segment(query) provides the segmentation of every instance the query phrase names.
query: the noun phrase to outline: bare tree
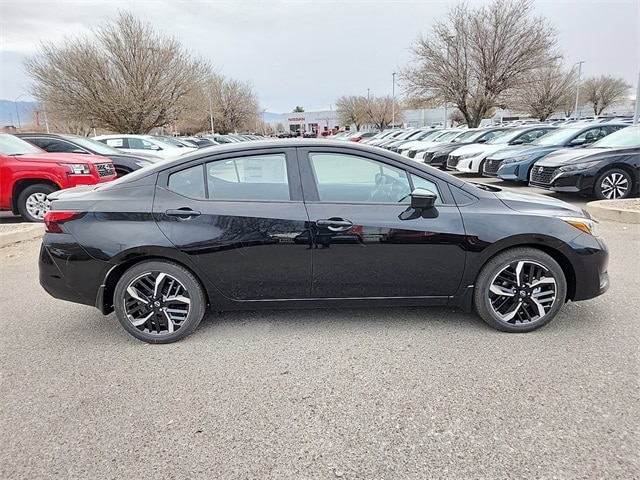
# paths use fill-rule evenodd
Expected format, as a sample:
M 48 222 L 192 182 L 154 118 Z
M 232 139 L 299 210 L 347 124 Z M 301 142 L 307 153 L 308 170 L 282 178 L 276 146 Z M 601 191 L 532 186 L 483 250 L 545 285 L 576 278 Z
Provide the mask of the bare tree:
M 631 85 L 627 83 L 621 78 L 615 78 L 609 75 L 604 75 L 597 77 L 590 77 L 586 79 L 580 88 L 580 95 L 585 101 L 593 106 L 593 111 L 595 115 L 599 115 L 608 107 L 628 100 L 628 96 Z
M 253 130 L 260 116 L 260 105 L 257 96 L 253 90 L 250 82 L 244 82 L 234 79 L 228 79 L 218 75 L 211 75 L 207 81 L 206 90 L 211 95 L 213 111 L 215 130 L 221 133 L 228 133 L 238 131 Z
M 366 104 L 367 123 L 374 125 L 376 129 L 383 130 L 392 124 L 393 106 L 393 98 L 390 96 L 386 96 L 382 97 L 373 97 L 369 98 Z M 396 122 L 401 121 L 402 115 L 401 110 L 396 112 Z
M 145 133 L 156 127 L 170 122 L 178 117 L 184 108 L 183 101 L 188 94 L 201 88 L 201 79 L 206 77 L 210 67 L 206 62 L 192 57 L 177 40 L 156 32 L 150 25 L 139 20 L 131 13 L 121 11 L 117 20 L 109 20 L 93 32 L 93 37 L 66 38 L 61 44 L 42 43 L 40 53 L 27 59 L 24 64 L 27 73 L 33 80 L 32 91 L 35 97 L 44 103 L 51 112 L 66 112 L 67 119 L 93 119 L 96 126 L 123 133 Z
M 528 112 L 533 117 L 542 121 L 546 120 L 559 109 L 564 108 L 566 104 L 571 104 L 570 108 L 574 108 L 571 99 L 575 97 L 575 84 L 576 72 L 575 68 L 570 71 L 563 71 L 561 66 L 558 64 L 553 66 L 543 67 L 530 72 L 528 81 L 520 86 L 513 94 L 513 98 L 508 102 L 509 106 Z
M 359 131 L 362 125 L 370 122 L 369 114 L 367 108 L 367 103 L 372 99 L 361 96 L 350 95 L 352 96 L 341 96 L 336 102 L 336 109 L 341 123 L 348 125 L 354 124 L 356 127 L 356 131 Z
M 225 133 L 254 130 L 258 129 L 261 122 L 259 103 L 250 83 L 228 78 L 216 73 L 210 73 L 203 81 L 203 87 L 189 94 L 184 101 L 184 109 L 177 121 L 180 132 L 189 133 L 210 132 L 213 118 L 214 130 L 220 133 Z
M 453 7 L 444 20 L 436 22 L 431 35 L 419 38 L 412 46 L 413 62 L 401 72 L 400 79 L 410 97 L 435 97 L 454 104 L 462 113 L 470 127 L 477 127 L 489 109 L 503 105 L 505 92 L 519 87 L 525 82 L 529 73 L 540 68 L 553 65 L 561 56 L 556 50 L 557 36 L 555 30 L 542 18 L 534 18 L 532 0 L 496 0 L 490 4 L 471 9 L 465 2 Z

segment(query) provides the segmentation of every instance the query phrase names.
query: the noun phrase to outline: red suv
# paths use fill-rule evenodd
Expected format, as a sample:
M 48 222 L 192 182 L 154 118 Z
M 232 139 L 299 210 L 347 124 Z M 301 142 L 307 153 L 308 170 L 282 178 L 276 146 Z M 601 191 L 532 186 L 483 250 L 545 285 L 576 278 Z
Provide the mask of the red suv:
M 32 222 L 41 222 L 49 208 L 48 194 L 58 190 L 83 185 L 90 185 L 106 182 L 117 178 L 113 164 L 109 159 L 95 155 L 63 153 L 49 153 L 21 139 L 9 134 L 0 133 L 0 210 L 10 210 L 15 214 L 19 214 L 26 220 Z

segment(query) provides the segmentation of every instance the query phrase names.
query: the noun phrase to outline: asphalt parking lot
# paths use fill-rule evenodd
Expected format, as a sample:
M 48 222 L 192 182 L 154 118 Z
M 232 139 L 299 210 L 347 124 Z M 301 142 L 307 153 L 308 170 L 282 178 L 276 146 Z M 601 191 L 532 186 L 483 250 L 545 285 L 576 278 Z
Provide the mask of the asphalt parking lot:
M 474 315 L 447 308 L 409 308 L 241 312 L 210 314 L 192 336 L 176 344 L 153 346 L 136 341 L 123 331 L 113 315 L 103 317 L 97 310 L 52 299 L 37 285 L 38 238 L 0 247 L 0 323 L 3 332 L 0 351 L 3 406 L 0 412 L 0 479 L 81 478 L 211 479 L 286 478 L 417 479 L 432 478 L 631 479 L 640 477 L 638 322 L 640 225 L 603 220 L 599 230 L 610 246 L 611 289 L 598 299 L 567 305 L 550 325 L 526 335 L 505 334 L 492 329 Z

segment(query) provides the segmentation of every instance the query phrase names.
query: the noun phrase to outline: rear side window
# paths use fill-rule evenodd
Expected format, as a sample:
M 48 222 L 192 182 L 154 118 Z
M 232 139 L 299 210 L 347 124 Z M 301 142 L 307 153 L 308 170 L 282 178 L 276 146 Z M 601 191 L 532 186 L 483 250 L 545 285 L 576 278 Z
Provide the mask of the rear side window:
M 209 199 L 224 200 L 234 200 L 238 201 L 247 200 L 280 201 L 290 201 L 289 184 L 287 171 L 286 158 L 285 154 L 270 154 L 268 155 L 256 155 L 210 162 L 206 164 L 206 176 L 209 195 Z
M 168 188 L 173 191 L 184 196 L 193 198 L 202 199 L 206 199 L 204 183 L 204 171 L 202 165 L 199 165 L 174 173 L 169 176 Z

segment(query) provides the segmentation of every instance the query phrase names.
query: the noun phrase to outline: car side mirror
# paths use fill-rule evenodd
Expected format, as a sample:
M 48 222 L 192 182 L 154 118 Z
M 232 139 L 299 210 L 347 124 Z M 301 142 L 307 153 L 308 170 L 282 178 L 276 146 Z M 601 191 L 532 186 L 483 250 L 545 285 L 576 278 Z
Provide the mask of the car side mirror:
M 411 199 L 411 207 L 415 209 L 421 209 L 419 210 L 429 209 L 434 207 L 437 196 L 435 193 L 425 188 L 417 187 L 410 193 Z
M 158 151 L 161 150 L 161 147 L 160 147 L 156 145 L 152 145 L 151 147 L 151 151 L 152 150 Z
M 522 139 L 518 139 L 513 141 L 509 144 L 514 145 L 519 145 L 524 144 L 524 141 Z
M 570 142 L 570 146 L 577 146 L 582 145 L 586 143 L 586 139 L 575 139 Z
M 71 153 L 80 154 L 85 154 L 89 153 L 85 151 L 80 149 L 75 149 L 71 151 Z

